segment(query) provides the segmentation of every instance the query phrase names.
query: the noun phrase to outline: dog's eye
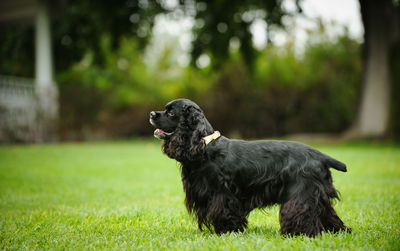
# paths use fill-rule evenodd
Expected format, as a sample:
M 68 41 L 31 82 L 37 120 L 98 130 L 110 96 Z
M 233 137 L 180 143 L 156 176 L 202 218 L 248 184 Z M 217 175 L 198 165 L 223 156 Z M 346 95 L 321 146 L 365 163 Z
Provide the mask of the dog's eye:
M 173 117 L 175 114 L 171 111 L 167 113 L 169 114 L 168 115 L 171 117 Z

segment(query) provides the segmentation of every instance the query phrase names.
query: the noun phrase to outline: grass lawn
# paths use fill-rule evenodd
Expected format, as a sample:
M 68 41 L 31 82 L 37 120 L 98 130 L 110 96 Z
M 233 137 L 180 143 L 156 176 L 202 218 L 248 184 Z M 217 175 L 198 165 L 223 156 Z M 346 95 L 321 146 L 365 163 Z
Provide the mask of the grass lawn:
M 159 140 L 140 140 L 125 142 L 19 146 L 0 146 L 0 250 L 19 249 L 114 249 L 129 249 L 218 250 L 285 250 L 289 249 L 302 250 L 330 249 L 341 250 L 400 250 L 400 147 L 365 145 L 319 145 L 318 149 L 346 163 L 348 167 L 347 174 L 332 170 L 335 185 L 342 195 L 342 201 L 336 203 L 335 208 L 345 224 L 353 228 L 353 234 L 341 233 L 335 234 L 325 233 L 313 239 L 305 237 L 288 238 L 279 235 L 279 208 L 275 206 L 264 211 L 254 210 L 249 217 L 249 228 L 243 233 L 218 236 L 207 231 L 200 232 L 195 221 L 187 215 L 183 202 L 184 198 L 178 164 L 161 153 Z

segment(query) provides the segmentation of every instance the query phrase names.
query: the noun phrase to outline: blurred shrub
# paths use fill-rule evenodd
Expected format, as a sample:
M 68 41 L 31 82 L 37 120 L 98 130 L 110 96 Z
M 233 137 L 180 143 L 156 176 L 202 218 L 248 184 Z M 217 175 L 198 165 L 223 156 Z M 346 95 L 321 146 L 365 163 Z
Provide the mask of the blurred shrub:
M 333 133 L 342 131 L 348 127 L 354 116 L 358 102 L 361 71 L 360 58 L 360 45 L 346 36 L 340 37 L 333 41 L 325 38 L 323 34 L 316 38 L 310 39 L 303 53 L 296 55 L 294 45 L 289 43 L 281 47 L 269 46 L 258 55 L 254 70 L 251 73 L 236 54 L 217 71 L 210 69 L 195 69 L 189 66 L 184 68 L 171 64 L 168 60 L 168 49 L 155 67 L 150 69 L 143 62 L 143 54 L 139 52 L 132 38 L 124 38 L 117 53 L 112 53 L 107 37 L 103 37 L 101 49 L 106 59 L 104 65 L 93 65 L 90 49 L 80 63 L 59 75 L 57 80 L 60 85 L 61 103 L 61 129 L 63 138 L 114 137 L 151 134 L 152 129 L 148 122 L 149 111 L 163 108 L 167 101 L 180 97 L 186 97 L 192 99 L 202 107 L 211 123 L 224 134 L 246 137 L 265 137 L 304 132 L 324 132 Z
M 80 62 L 72 66 L 69 70 L 62 72 L 57 75 L 60 92 L 60 134 L 63 139 L 87 139 L 113 137 L 123 137 L 137 135 L 149 135 L 152 131 L 148 122 L 148 115 L 151 110 L 163 108 L 166 102 L 179 96 L 188 96 L 195 97 L 207 90 L 204 74 L 191 68 L 185 69 L 168 64 L 168 50 L 154 69 L 149 69 L 143 59 L 143 53 L 139 51 L 134 38 L 123 38 L 120 47 L 116 52 L 112 51 L 109 37 L 103 36 L 101 43 L 101 56 L 105 59 L 102 65 L 94 64 L 92 51 L 88 50 Z
M 220 73 L 218 79 L 203 102 L 209 117 L 216 127 L 227 134 L 237 134 L 248 137 L 282 136 L 288 134 L 308 132 L 317 133 L 336 133 L 345 130 L 350 124 L 355 115 L 359 97 L 359 89 L 361 72 L 360 51 L 360 45 L 356 42 L 345 36 L 339 38 L 335 41 L 324 40 L 317 43 L 309 43 L 301 57 L 295 55 L 293 46 L 289 44 L 285 47 L 267 47 L 258 58 L 254 75 L 246 72 L 242 62 L 237 60 L 226 65 Z

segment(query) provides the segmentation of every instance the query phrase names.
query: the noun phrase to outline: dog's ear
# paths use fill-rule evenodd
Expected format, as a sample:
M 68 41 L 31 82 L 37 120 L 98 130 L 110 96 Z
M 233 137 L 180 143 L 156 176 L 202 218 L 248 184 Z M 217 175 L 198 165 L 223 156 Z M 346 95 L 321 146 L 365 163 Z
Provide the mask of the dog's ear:
M 196 107 L 192 106 L 187 106 L 184 110 L 186 121 L 187 126 L 192 132 L 190 139 L 190 145 L 188 153 L 189 153 L 188 159 L 193 160 L 198 160 L 202 158 L 204 153 L 205 145 L 204 141 L 202 139 L 207 133 L 206 128 L 207 124 L 202 110 Z
M 204 130 L 205 132 L 206 126 L 204 122 L 204 116 L 203 112 L 199 108 L 189 105 L 184 107 L 184 118 L 185 116 L 187 126 L 193 131 L 198 130 Z

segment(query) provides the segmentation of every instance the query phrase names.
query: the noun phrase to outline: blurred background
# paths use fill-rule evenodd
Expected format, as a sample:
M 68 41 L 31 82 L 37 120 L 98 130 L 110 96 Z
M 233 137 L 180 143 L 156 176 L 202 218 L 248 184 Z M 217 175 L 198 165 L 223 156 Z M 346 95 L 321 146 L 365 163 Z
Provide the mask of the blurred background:
M 102 1 L 82 0 L 0 0 L 0 142 L 42 142 L 64 140 L 91 140 L 125 138 L 152 135 L 153 130 L 148 121 L 150 110 L 162 110 L 168 101 L 182 97 L 191 99 L 201 106 L 212 125 L 224 135 L 245 138 L 261 138 L 303 134 L 326 134 L 347 139 L 370 138 L 400 140 L 400 0 L 247 0 L 217 0 L 213 1 L 181 0 L 106 0 Z

